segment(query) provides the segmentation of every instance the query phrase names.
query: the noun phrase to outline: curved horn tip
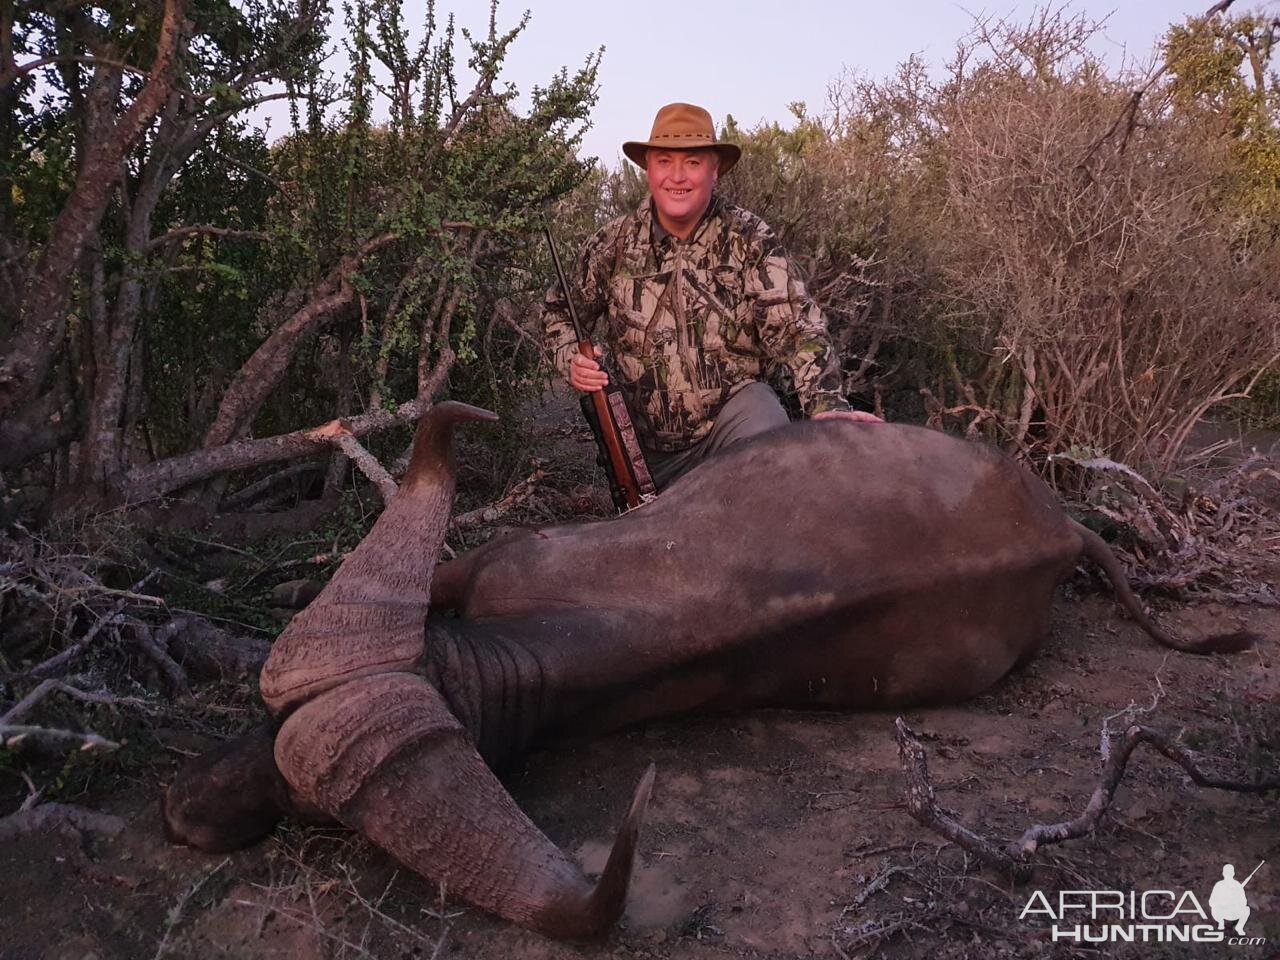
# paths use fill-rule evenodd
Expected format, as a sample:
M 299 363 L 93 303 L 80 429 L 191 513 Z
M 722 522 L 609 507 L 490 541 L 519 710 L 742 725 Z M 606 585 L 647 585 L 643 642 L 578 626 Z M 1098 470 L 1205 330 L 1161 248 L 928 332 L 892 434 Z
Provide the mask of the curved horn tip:
M 501 419 L 498 414 L 487 409 L 458 401 L 444 401 L 434 405 L 428 413 L 434 418 L 445 419 L 452 423 L 471 421 L 496 422 Z
M 624 911 L 633 865 L 636 845 L 656 777 L 656 765 L 651 763 L 637 786 L 627 813 L 618 831 L 605 868 L 581 915 L 577 920 L 576 929 L 565 928 L 558 932 L 571 938 L 582 937 L 590 938 L 601 935 L 620 918 Z
M 414 438 L 409 468 L 406 475 L 407 480 L 430 475 L 445 467 L 449 460 L 454 430 L 458 424 L 473 421 L 494 422 L 499 419 L 497 413 L 457 401 L 445 401 L 433 405 L 420 420 Z
M 635 817 L 639 822 L 645 816 L 652 792 L 656 777 L 656 763 L 651 762 L 642 777 L 637 786 L 628 815 L 628 821 Z

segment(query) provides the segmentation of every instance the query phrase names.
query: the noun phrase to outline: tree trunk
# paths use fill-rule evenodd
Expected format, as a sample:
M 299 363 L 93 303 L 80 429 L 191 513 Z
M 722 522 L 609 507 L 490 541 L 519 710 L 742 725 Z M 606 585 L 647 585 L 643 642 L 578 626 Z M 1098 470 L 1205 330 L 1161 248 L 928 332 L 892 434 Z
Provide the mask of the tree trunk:
M 140 265 L 152 250 L 152 228 L 159 201 L 178 170 L 187 162 L 215 124 L 212 117 L 199 118 L 185 105 L 185 98 L 173 93 L 168 99 L 149 148 L 133 200 L 123 199 L 126 208 L 124 246 L 132 265 L 124 268 L 111 311 L 103 313 L 95 339 L 97 376 L 92 388 L 84 446 L 83 479 L 110 482 L 127 468 L 127 399 L 135 388 L 132 381 L 141 375 L 135 360 L 144 301 L 157 281 L 143 281 Z
M 344 337 L 341 343 L 337 366 L 337 392 L 336 415 L 339 419 L 350 416 L 353 401 L 354 387 L 350 355 L 351 342 L 349 337 Z M 330 498 L 339 496 L 347 474 L 348 460 L 346 453 L 339 449 L 332 452 L 323 487 L 323 497 Z
M 356 252 L 342 259 L 312 292 L 310 298 L 270 335 L 242 366 L 224 396 L 214 421 L 204 437 L 203 448 L 210 450 L 227 443 L 247 429 L 267 398 L 279 383 L 305 337 L 336 316 L 339 310 L 354 301 L 354 292 L 347 279 L 364 258 L 396 238 L 393 233 L 384 233 L 368 241 Z
M 91 139 L 76 184 L 53 225 L 50 236 L 26 284 L 19 327 L 0 358 L 0 417 L 11 415 L 15 409 L 38 395 L 53 359 L 62 344 L 73 275 L 87 240 L 98 228 L 111 195 L 121 175 L 125 157 L 166 100 L 172 85 L 172 73 L 188 0 L 166 0 L 156 53 L 148 80 L 123 117 Z M 114 70 L 118 86 L 119 68 L 100 65 L 98 71 Z
M 18 415 L 0 419 L 0 471 L 16 467 L 59 447 L 75 437 L 78 425 L 73 405 L 63 389 L 51 389 L 30 404 L 25 405 Z

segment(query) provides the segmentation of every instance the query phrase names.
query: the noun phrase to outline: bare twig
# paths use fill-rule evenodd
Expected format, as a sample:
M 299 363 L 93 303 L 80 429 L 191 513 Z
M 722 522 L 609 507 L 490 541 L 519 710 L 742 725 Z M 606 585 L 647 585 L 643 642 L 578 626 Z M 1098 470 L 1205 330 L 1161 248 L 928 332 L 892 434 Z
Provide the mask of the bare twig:
M 189 690 L 189 680 L 184 670 L 169 654 L 162 644 L 157 642 L 156 637 L 149 625 L 133 620 L 128 625 L 133 643 L 159 668 L 173 694 L 183 694 Z
M 1073 820 L 1047 825 L 1036 824 L 1026 829 L 1018 839 L 1002 847 L 968 829 L 938 808 L 929 776 L 924 748 L 900 716 L 895 722 L 900 759 L 908 787 L 907 797 L 908 809 L 916 820 L 970 852 L 986 863 L 1009 873 L 1021 883 L 1030 878 L 1032 858 L 1041 846 L 1086 836 L 1094 831 L 1109 808 L 1134 750 L 1144 742 L 1180 766 L 1197 785 L 1236 792 L 1259 793 L 1280 790 L 1280 778 L 1246 781 L 1229 779 L 1203 771 L 1201 758 L 1164 732 L 1139 724 L 1131 724 L 1118 744 L 1112 744 L 1097 784 L 1084 811 Z
M 855 931 L 855 935 L 842 946 L 833 937 L 831 942 L 841 957 L 846 958 L 850 956 L 848 951 L 861 949 L 878 943 L 897 932 L 914 927 L 922 927 L 918 920 L 912 918 L 898 917 L 867 924 Z
M 40 663 L 27 672 L 26 676 L 33 678 L 48 677 L 59 672 L 73 659 L 91 644 L 101 630 L 109 626 L 119 623 L 123 620 L 119 610 L 123 608 L 124 601 L 120 601 L 116 611 L 96 621 L 89 629 L 82 638 L 55 655 Z
M 118 749 L 120 744 L 90 732 L 83 733 L 59 729 L 20 725 L 0 725 L 0 743 L 6 748 L 15 748 L 24 743 L 41 743 L 51 746 L 69 744 L 78 745 L 79 750 L 86 751 L 99 749 L 108 751 Z
M 1124 131 L 1121 141 L 1122 150 L 1137 125 L 1137 110 L 1143 98 L 1155 84 L 1170 69 L 1171 63 L 1166 59 L 1165 63 L 1148 78 L 1146 82 L 1132 92 L 1124 107 L 1104 134 L 1093 143 L 1085 155 L 1077 165 L 1077 169 L 1086 169 L 1089 162 L 1104 143 L 1111 139 L 1123 125 Z M 1224 12 L 1233 4 L 1235 0 L 1219 0 L 1200 17 L 1194 32 L 1198 33 L 1205 28 L 1212 18 Z
M 92 68 L 103 66 L 112 67 L 123 72 L 145 77 L 152 73 L 151 69 L 137 66 L 120 60 L 85 54 L 65 54 L 43 57 L 21 64 L 11 63 L 0 68 L 0 89 L 7 87 L 23 75 L 50 65 L 70 63 L 79 63 Z M 188 96 L 194 97 L 199 96 L 192 91 L 174 83 L 174 89 Z
M 1139 707 L 1133 700 L 1124 708 L 1104 718 L 1100 728 L 1099 751 L 1101 759 L 1105 764 L 1110 758 L 1114 736 L 1110 726 L 1112 721 L 1123 718 L 1129 726 L 1138 723 L 1139 718 L 1149 716 L 1154 713 L 1166 693 L 1160 676 L 1170 656 L 1167 653 L 1153 676 L 1154 688 L 1150 704 L 1145 707 Z
M 121 590 L 107 587 L 95 582 L 84 587 L 76 588 L 77 587 L 67 588 L 61 591 L 72 596 L 77 593 L 90 592 L 95 595 L 108 596 L 115 596 L 126 602 L 131 601 L 156 606 L 160 606 L 164 604 L 163 598 L 148 594 L 141 594 L 132 589 L 128 590 Z
M 211 155 L 232 165 L 273 185 L 279 193 L 285 196 L 289 196 L 288 184 L 274 177 L 268 173 L 237 158 L 206 147 L 207 152 Z
M 158 574 L 159 570 L 152 570 L 126 591 L 110 591 L 118 595 L 118 599 L 108 614 L 99 617 L 81 638 L 59 653 L 38 664 L 23 675 L 27 677 L 38 678 L 51 676 L 59 672 L 72 660 L 87 648 L 104 628 L 110 627 L 122 622 L 122 612 L 128 601 L 139 596 L 136 592 Z M 100 592 L 108 592 L 105 586 Z
M 122 818 L 63 803 L 47 803 L 31 808 L 22 810 L 0 819 L 0 842 L 6 842 L 27 834 L 38 832 L 58 832 L 79 834 L 89 832 L 115 836 L 122 832 L 126 825 Z
M 166 919 L 165 929 L 154 956 L 154 960 L 160 960 L 168 950 L 169 941 L 173 931 L 181 920 L 182 913 L 190 899 L 216 874 L 231 861 L 228 856 L 207 873 L 202 876 L 180 896 L 168 913 Z
M 850 905 L 842 908 L 841 918 L 849 911 L 862 907 L 868 899 L 888 886 L 890 880 L 896 875 L 909 874 L 909 868 L 902 865 L 886 865 L 880 869 L 869 879 Z
M 356 438 L 341 420 L 335 420 L 314 430 L 313 436 L 326 439 L 344 453 L 377 488 L 384 505 L 390 504 L 398 492 L 398 488 L 393 478 L 377 459 Z
M 283 560 L 274 565 L 273 569 L 278 570 L 288 569 L 299 566 L 322 565 L 343 561 L 349 553 L 343 552 L 324 552 L 308 557 Z
M 488 505 L 457 515 L 451 522 L 452 529 L 462 530 L 481 524 L 495 521 L 516 506 L 528 500 L 535 492 L 538 486 L 545 477 L 545 471 L 538 467 L 529 476 L 512 487 L 510 491 L 500 499 Z
M 128 697 L 117 697 L 107 693 L 87 691 L 56 679 L 46 679 L 40 683 L 7 712 L 0 716 L 0 726 L 13 724 L 49 695 L 55 692 L 61 692 L 83 702 L 114 705 L 145 706 L 144 702 L 136 698 Z
M 347 892 L 374 917 L 415 940 L 422 946 L 438 951 L 443 938 L 433 942 L 416 929 L 397 920 L 380 909 L 380 905 L 396 878 L 395 874 L 390 878 L 382 896 L 377 903 L 373 903 L 361 893 L 349 865 L 345 863 L 341 865 L 347 880 Z
M 319 935 L 341 946 L 355 951 L 359 956 L 374 960 L 378 959 L 362 946 L 328 930 L 314 915 L 300 909 L 281 904 L 275 904 L 236 898 L 233 902 L 237 905 L 262 910 L 265 914 L 278 913 L 307 927 Z
M 1014 874 L 1020 880 L 1030 879 L 1030 870 L 1026 865 L 1016 863 L 1008 853 L 990 841 L 968 829 L 939 808 L 928 772 L 926 755 L 923 746 L 901 716 L 894 720 L 900 760 L 907 783 L 907 805 L 912 817 L 925 826 L 978 857 L 982 861 Z
M 1182 768 L 1196 785 L 1235 792 L 1260 793 L 1280 789 L 1280 778 L 1250 782 L 1227 779 L 1201 770 L 1199 756 L 1177 743 L 1167 733 L 1148 726 L 1134 724 L 1128 728 L 1119 744 L 1114 746 L 1104 766 L 1101 777 L 1084 812 L 1073 820 L 1050 825 L 1035 825 L 1027 829 L 1019 840 L 1009 846 L 1008 851 L 1024 861 L 1033 856 L 1040 845 L 1054 843 L 1087 835 L 1095 829 L 1113 800 L 1115 791 L 1123 777 L 1130 755 L 1139 744 L 1145 742 Z

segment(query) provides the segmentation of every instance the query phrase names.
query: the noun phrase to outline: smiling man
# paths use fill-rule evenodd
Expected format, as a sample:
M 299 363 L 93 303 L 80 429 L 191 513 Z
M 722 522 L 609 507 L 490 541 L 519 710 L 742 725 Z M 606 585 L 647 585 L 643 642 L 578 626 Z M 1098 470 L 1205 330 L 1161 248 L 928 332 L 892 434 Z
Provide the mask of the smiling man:
M 773 361 L 789 368 L 805 414 L 812 419 L 839 418 L 859 422 L 879 420 L 871 414 L 852 411 L 843 395 L 839 358 L 828 335 L 826 321 L 769 227 L 758 217 L 721 199 L 713 188 L 740 158 L 738 146 L 717 140 L 709 112 L 692 104 L 674 103 L 659 109 L 649 140 L 624 143 L 623 153 L 646 172 L 651 197 L 639 210 L 610 222 L 587 241 L 570 280 L 580 301 L 579 315 L 593 340 L 608 346 L 656 485 L 660 489 L 711 454 L 732 443 L 787 423 L 788 417 L 772 388 L 762 381 L 765 365 Z M 579 354 L 562 293 L 556 285 L 547 293 L 543 314 L 544 333 L 560 368 L 579 391 L 600 390 L 609 380 L 599 363 Z

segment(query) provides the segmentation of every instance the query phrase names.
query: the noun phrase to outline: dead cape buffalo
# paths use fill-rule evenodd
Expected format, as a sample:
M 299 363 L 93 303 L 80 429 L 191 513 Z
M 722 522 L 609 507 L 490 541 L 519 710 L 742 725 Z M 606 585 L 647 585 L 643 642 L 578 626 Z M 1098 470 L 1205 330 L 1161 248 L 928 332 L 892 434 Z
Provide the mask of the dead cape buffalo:
M 1047 486 L 994 450 L 916 426 L 796 423 L 729 449 L 682 478 L 655 500 L 617 519 L 519 532 L 435 568 L 454 496 L 451 438 L 455 423 L 494 416 L 463 404 L 435 406 L 418 430 L 410 469 L 398 495 L 325 588 L 279 637 L 261 676 L 261 695 L 278 726 L 245 736 L 193 762 L 167 791 L 163 814 L 169 838 L 211 851 L 239 847 L 265 836 L 284 812 L 337 819 L 463 900 L 554 937 L 586 937 L 608 928 L 621 914 L 653 771 L 644 776 L 596 885 L 520 811 L 493 772 L 539 741 L 692 711 L 724 711 L 757 707 L 884 708 L 962 700 L 983 691 L 1035 652 L 1047 634 L 1053 590 L 1083 554 L 1102 565 L 1130 613 L 1159 641 L 1190 652 L 1237 649 L 1251 639 L 1238 633 L 1186 643 L 1161 632 L 1143 613 L 1102 540 L 1066 516 Z M 458 616 L 428 616 L 429 602 Z

